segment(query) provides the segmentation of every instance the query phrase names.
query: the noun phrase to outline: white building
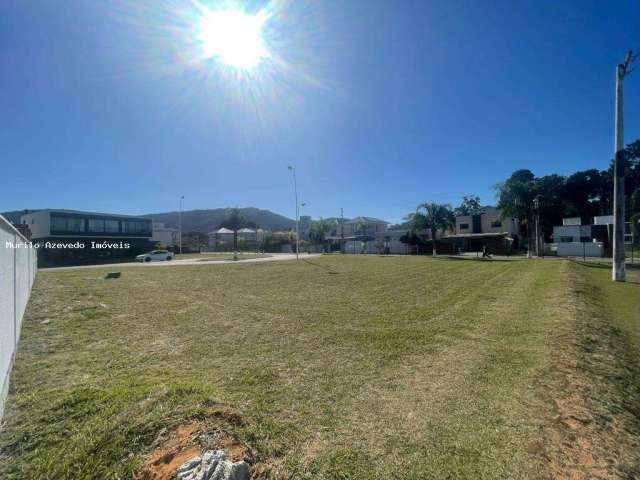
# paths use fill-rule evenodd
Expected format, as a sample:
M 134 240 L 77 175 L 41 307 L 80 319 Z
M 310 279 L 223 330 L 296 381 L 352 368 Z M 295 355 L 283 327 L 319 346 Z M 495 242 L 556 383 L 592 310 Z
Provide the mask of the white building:
M 208 234 L 208 243 L 210 247 L 215 247 L 221 243 L 233 242 L 234 234 L 233 230 L 228 229 L 224 227 L 213 231 Z
M 326 238 L 330 242 L 341 249 L 345 253 L 380 253 L 378 237 L 388 231 L 389 222 L 372 217 L 360 216 L 337 224 L 336 228 L 332 230 Z
M 222 244 L 233 244 L 234 236 L 234 231 L 223 227 L 208 234 L 208 245 L 214 248 Z M 261 229 L 242 228 L 237 231 L 237 238 L 238 242 L 263 242 L 265 231 Z
M 564 218 L 562 226 L 557 226 L 553 228 L 553 246 L 558 256 L 597 257 L 601 257 L 605 255 L 607 251 L 607 245 L 611 246 L 613 216 L 598 216 L 593 218 L 593 225 L 581 225 L 580 218 Z M 630 224 L 626 223 L 625 243 L 631 243 L 632 238 L 630 230 Z
M 160 222 L 152 222 L 152 234 L 151 241 L 155 243 L 159 243 L 165 247 L 176 247 L 179 243 L 179 230 L 174 228 L 166 227 L 164 223 Z
M 595 216 L 593 219 L 593 225 L 600 225 L 607 226 L 607 228 L 612 230 L 614 222 L 614 215 L 607 215 L 605 216 Z M 633 230 L 630 222 L 626 222 L 624 232 L 624 243 L 629 245 L 633 243 Z
M 502 233 L 510 235 L 520 235 L 518 218 L 512 217 L 502 218 L 502 213 L 500 209 L 490 206 L 482 208 L 470 215 L 456 216 L 455 235 L 472 235 L 492 233 Z
M 238 241 L 250 242 L 254 242 L 257 241 L 257 231 L 249 228 L 243 228 L 238 230 Z

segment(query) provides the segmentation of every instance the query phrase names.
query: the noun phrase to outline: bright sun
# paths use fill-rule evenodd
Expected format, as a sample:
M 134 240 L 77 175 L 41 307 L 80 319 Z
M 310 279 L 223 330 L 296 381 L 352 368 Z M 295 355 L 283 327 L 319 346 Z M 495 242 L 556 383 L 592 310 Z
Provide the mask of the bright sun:
M 269 57 L 269 52 L 264 42 L 262 29 L 267 17 L 262 11 L 253 16 L 235 9 L 212 11 L 207 12 L 203 15 L 200 25 L 200 39 L 205 57 L 218 57 L 226 64 L 241 69 L 249 69 L 256 66 L 263 59 Z

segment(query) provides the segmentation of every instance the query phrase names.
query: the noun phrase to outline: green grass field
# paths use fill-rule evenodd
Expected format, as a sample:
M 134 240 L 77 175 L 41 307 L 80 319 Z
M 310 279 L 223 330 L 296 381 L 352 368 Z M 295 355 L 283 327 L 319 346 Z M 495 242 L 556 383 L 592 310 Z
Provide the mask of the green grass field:
M 183 254 L 175 254 L 175 260 L 197 260 L 208 261 L 233 260 L 233 253 L 187 253 Z M 249 259 L 269 257 L 270 255 L 266 254 L 238 252 L 238 259 L 243 260 Z
M 172 446 L 172 455 L 181 449 L 234 443 L 249 452 L 254 478 L 329 479 L 409 479 L 632 478 L 640 476 L 640 356 L 640 274 L 631 270 L 628 284 L 612 284 L 608 268 L 560 260 L 478 261 L 416 257 L 328 256 L 302 261 L 190 266 L 156 269 L 122 268 L 122 279 L 105 281 L 103 269 L 39 272 L 25 320 L 0 442 L 0 479 L 107 479 L 152 478 L 141 466 L 150 453 L 167 449 L 178 428 L 188 426 L 191 435 Z

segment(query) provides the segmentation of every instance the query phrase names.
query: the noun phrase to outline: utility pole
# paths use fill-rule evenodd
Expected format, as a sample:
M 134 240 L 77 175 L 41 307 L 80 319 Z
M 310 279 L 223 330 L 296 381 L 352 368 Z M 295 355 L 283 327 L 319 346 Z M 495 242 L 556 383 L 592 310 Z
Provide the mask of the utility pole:
M 531 259 L 533 255 L 532 248 L 533 243 L 532 243 L 535 232 L 535 214 L 533 210 L 531 205 L 529 205 L 527 216 L 527 234 L 528 238 L 527 253 L 527 258 Z
M 632 72 L 629 67 L 634 58 L 631 49 L 627 54 L 624 63 L 618 64 L 616 68 L 615 107 L 614 183 L 614 210 L 612 280 L 621 282 L 626 281 L 624 244 L 625 212 L 624 177 L 625 168 L 623 130 L 623 81 L 625 76 Z
M 539 259 L 540 255 L 540 215 L 540 197 L 536 196 L 534 199 L 534 206 L 535 214 L 534 212 L 535 220 L 535 243 L 536 255 Z
M 299 258 L 299 207 L 297 191 L 297 182 L 296 178 L 295 167 L 291 166 L 288 166 L 288 169 L 292 171 L 293 175 L 294 188 L 295 202 L 296 228 L 296 260 L 300 259 Z
M 184 194 L 180 197 L 179 216 L 179 253 L 182 254 L 182 222 L 181 217 L 182 207 L 182 203 L 184 198 Z
M 341 227 L 341 236 L 340 253 L 344 253 L 344 220 L 343 209 L 341 206 L 341 223 L 340 221 Z

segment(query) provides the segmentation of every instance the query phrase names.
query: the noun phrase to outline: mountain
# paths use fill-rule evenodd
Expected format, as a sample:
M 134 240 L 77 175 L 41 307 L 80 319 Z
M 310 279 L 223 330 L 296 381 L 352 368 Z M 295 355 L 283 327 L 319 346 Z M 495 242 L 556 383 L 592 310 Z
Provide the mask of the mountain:
M 226 216 L 227 208 L 218 208 L 220 209 L 196 210 L 182 211 L 182 231 L 186 233 L 194 231 L 204 233 L 208 233 L 217 228 Z M 295 228 L 295 221 L 291 219 L 267 210 L 250 207 L 239 209 L 247 222 L 252 222 L 260 227 L 268 230 L 277 231 L 287 230 Z M 155 221 L 164 223 L 166 227 L 178 228 L 179 214 L 176 210 L 171 212 L 143 215 L 144 217 L 151 218 Z

